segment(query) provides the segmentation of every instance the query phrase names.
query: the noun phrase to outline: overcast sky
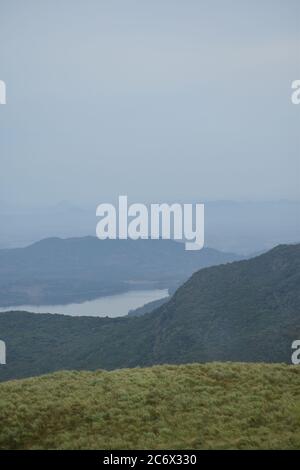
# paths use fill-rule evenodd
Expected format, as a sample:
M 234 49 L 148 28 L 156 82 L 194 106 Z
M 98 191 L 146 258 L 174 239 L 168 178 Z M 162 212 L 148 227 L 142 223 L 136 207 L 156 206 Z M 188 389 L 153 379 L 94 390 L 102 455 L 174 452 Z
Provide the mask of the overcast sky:
M 0 0 L 0 78 L 7 84 L 7 105 L 0 107 L 0 200 L 15 203 L 57 203 L 63 199 L 75 203 L 110 201 L 120 194 L 127 194 L 132 201 L 213 200 L 219 199 L 256 200 L 300 199 L 299 129 L 300 121 L 300 107 L 291 103 L 291 81 L 300 78 L 300 0 L 218 0 L 27 0 Z

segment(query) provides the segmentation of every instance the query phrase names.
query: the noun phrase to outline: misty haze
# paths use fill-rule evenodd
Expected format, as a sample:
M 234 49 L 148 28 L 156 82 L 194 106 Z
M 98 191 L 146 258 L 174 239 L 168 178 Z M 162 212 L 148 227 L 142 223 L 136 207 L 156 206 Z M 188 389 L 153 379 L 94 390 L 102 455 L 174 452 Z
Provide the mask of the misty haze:
M 300 0 L 59 0 L 1 1 L 0 23 L 0 355 L 0 450 L 39 449 L 98 450 L 84 455 L 84 466 L 94 457 L 100 465 L 107 450 L 112 461 L 116 450 L 125 449 L 145 458 L 142 449 L 169 461 L 171 449 L 176 449 L 176 458 L 191 449 L 199 464 L 199 451 L 210 449 L 300 449 L 299 405 L 300 401 L 300 349 L 291 346 L 300 344 L 300 107 L 298 103 L 300 76 Z M 153 232 L 151 206 L 179 204 L 171 234 L 157 215 Z M 127 210 L 115 212 L 121 194 Z M 199 208 L 199 218 L 192 221 L 192 207 Z M 126 204 L 136 206 L 129 215 Z

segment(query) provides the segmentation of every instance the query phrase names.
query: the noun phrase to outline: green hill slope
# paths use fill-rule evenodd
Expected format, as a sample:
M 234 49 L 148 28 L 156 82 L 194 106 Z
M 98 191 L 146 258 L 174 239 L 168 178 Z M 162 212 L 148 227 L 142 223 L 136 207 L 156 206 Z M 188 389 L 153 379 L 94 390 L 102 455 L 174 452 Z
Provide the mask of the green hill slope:
M 27 380 L 8 382 L 0 385 L 0 449 L 171 449 L 300 449 L 300 370 L 297 366 L 213 363 L 202 365 L 197 364 L 182 366 L 158 366 L 146 369 L 125 369 L 112 372 L 62 372 Z
M 263 255 L 249 260 L 203 269 L 194 274 L 185 284 L 176 291 L 171 300 L 153 312 L 137 318 L 114 318 L 68 317 L 61 315 L 44 315 L 19 312 L 0 313 L 0 338 L 7 343 L 7 365 L 0 368 L 0 380 L 32 376 L 63 369 L 112 369 L 124 367 L 147 366 L 155 364 L 222 361 L 259 362 L 291 362 L 291 343 L 300 337 L 300 245 L 278 247 Z

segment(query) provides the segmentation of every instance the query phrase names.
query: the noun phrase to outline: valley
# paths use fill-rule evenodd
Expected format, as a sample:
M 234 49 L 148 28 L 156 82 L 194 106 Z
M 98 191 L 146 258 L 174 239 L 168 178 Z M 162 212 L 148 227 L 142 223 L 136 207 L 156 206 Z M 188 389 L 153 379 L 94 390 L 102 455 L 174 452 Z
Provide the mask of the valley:
M 128 316 L 115 318 L 75 317 L 51 314 L 37 314 L 25 312 L 0 312 L 0 336 L 7 346 L 7 365 L 0 368 L 0 381 L 33 376 L 61 370 L 79 370 L 114 369 L 161 364 L 181 364 L 195 362 L 230 361 L 246 362 L 291 363 L 291 344 L 300 337 L 299 313 L 300 309 L 300 244 L 279 246 L 264 254 L 251 259 L 204 268 L 194 273 L 182 286 L 178 288 L 169 300 L 151 312 L 140 316 Z

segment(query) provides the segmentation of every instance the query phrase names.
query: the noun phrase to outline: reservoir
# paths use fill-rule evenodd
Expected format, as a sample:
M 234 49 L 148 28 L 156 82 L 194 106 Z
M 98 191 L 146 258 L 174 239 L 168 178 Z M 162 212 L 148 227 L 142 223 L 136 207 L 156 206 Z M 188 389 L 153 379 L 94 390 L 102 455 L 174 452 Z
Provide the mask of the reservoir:
M 22 311 L 26 311 L 36 313 L 53 313 L 64 314 L 74 316 L 116 317 L 121 316 L 125 316 L 129 311 L 142 306 L 149 302 L 163 298 L 168 296 L 168 289 L 149 289 L 147 290 L 134 290 L 124 293 L 107 296 L 84 302 L 64 305 L 27 305 L 4 307 L 0 307 L 0 312 L 13 310 Z

